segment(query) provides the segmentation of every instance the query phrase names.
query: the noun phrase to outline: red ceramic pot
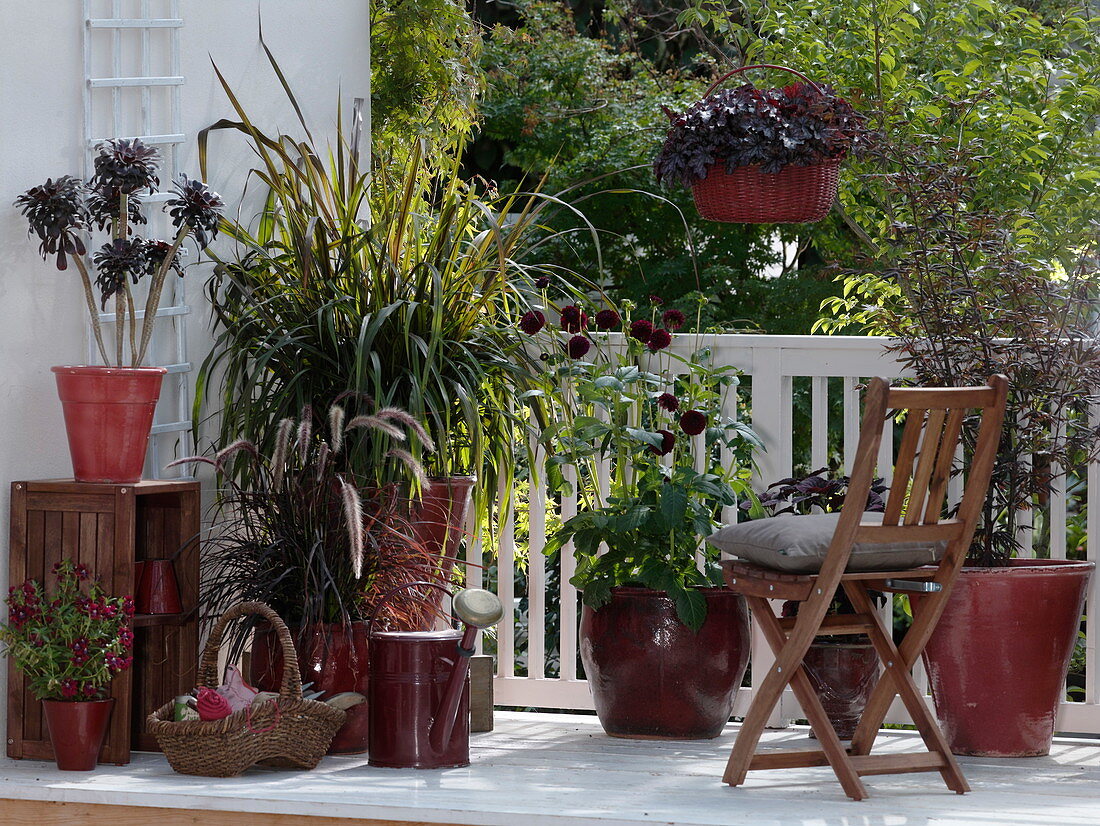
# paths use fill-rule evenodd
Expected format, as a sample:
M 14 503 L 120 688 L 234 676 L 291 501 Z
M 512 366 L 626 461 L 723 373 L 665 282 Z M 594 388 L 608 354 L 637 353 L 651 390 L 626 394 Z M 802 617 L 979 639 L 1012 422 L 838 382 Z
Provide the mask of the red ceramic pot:
M 303 684 L 313 682 L 312 690 L 323 690 L 326 696 L 351 691 L 367 696 L 369 690 L 368 627 L 366 622 L 355 622 L 347 626 L 340 624 L 328 624 L 311 629 L 307 634 L 295 626 L 291 628 Z M 259 627 L 255 633 L 250 664 L 250 679 L 253 686 L 260 690 L 278 691 L 281 683 L 283 666 L 281 648 L 275 632 L 269 628 Z M 356 754 L 368 751 L 368 704 L 363 703 L 347 709 L 346 721 L 337 732 L 328 750 L 329 754 Z
M 944 612 L 923 655 L 939 721 L 955 754 L 1001 757 L 1037 756 L 1049 754 L 1059 703 L 1064 697 L 1066 675 L 1083 609 L 1088 582 L 1094 566 L 1092 562 L 1016 559 L 1006 568 L 964 568 L 956 582 Z M 913 599 L 914 612 L 920 612 L 920 599 Z
M 63 409 L 75 481 L 107 483 L 133 483 L 140 480 L 153 417 L 166 369 L 162 367 L 127 368 L 76 366 L 52 367 Z
M 162 559 L 153 559 L 140 562 L 140 573 L 135 601 L 137 614 L 171 615 L 182 613 L 180 594 L 172 560 Z
M 104 742 L 115 700 L 111 698 L 97 701 L 72 701 L 42 700 L 43 707 L 56 764 L 61 771 L 90 771 L 94 769 Z
M 610 602 L 595 611 L 585 604 L 582 611 L 580 653 L 598 717 L 607 734 L 618 737 L 657 739 L 700 739 L 718 737 L 728 720 L 748 662 L 750 640 L 747 608 L 743 597 L 724 588 L 704 588 L 708 614 L 699 632 L 693 632 L 677 618 L 674 602 L 666 593 L 638 587 L 615 587 Z
M 865 642 L 845 643 L 820 642 L 812 645 L 803 659 L 806 672 L 839 739 L 850 740 L 853 735 L 879 676 L 879 659 L 870 640 Z
M 430 553 L 440 558 L 443 581 L 448 581 L 460 544 L 469 508 L 473 487 L 476 481 L 474 477 L 434 477 L 429 480 L 430 484 L 423 490 L 421 499 L 413 503 L 410 518 L 414 539 Z

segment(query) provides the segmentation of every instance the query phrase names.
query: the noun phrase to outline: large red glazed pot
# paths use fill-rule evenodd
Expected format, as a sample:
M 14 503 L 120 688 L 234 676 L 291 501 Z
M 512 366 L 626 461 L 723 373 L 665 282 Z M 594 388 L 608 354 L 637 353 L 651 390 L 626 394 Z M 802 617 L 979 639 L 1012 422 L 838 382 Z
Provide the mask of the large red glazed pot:
M 923 655 L 939 720 L 954 754 L 1012 757 L 1047 755 L 1051 747 L 1058 707 L 1065 694 L 1065 677 L 1077 634 L 1093 562 L 1016 559 L 1007 568 L 963 568 L 943 614 Z M 913 600 L 914 612 L 920 612 L 920 599 Z
M 674 601 L 663 592 L 637 587 L 613 587 L 610 602 L 596 610 L 583 606 L 580 631 L 582 660 L 600 722 L 609 736 L 660 739 L 704 739 L 718 736 L 729 719 L 748 661 L 750 640 L 747 608 L 742 596 L 723 588 L 704 589 L 708 615 L 698 633 L 692 631 L 677 618 Z
M 812 643 L 803 660 L 807 675 L 839 739 L 851 740 L 879 675 L 879 659 L 872 644 L 867 641 L 851 643 Z
M 104 742 L 115 700 L 111 698 L 105 700 L 77 701 L 42 700 L 45 716 L 56 764 L 59 769 L 69 771 L 92 771 L 97 764 L 98 756 Z
M 155 410 L 166 369 L 161 367 L 123 368 L 86 366 L 56 366 L 50 369 L 55 375 L 59 397 L 62 403 L 75 481 L 106 483 L 134 483 L 140 480 Z
M 303 685 L 312 682 L 312 690 L 324 690 L 326 698 L 334 694 L 353 691 L 368 697 L 369 681 L 368 623 L 359 621 L 349 625 L 327 624 L 303 633 L 300 628 L 291 627 Z M 261 626 L 255 633 L 250 664 L 250 681 L 259 690 L 277 691 L 281 683 L 283 662 L 280 644 L 274 631 Z M 328 751 L 332 754 L 354 754 L 367 752 L 369 719 L 367 703 L 348 708 L 346 720 L 334 737 Z

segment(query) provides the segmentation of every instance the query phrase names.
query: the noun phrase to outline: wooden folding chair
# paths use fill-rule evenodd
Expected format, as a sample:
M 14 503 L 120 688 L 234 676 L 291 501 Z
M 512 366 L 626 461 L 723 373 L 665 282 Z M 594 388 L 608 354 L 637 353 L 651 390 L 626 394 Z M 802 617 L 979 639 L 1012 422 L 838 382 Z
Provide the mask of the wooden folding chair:
M 970 789 L 910 673 L 935 628 L 969 548 L 990 480 L 1004 413 L 1008 379 L 994 375 L 985 387 L 947 388 L 891 388 L 886 380 L 875 377 L 867 387 L 863 421 L 849 488 L 828 548 L 816 573 L 792 574 L 741 560 L 723 562 L 727 586 L 744 595 L 776 658 L 754 697 L 727 764 L 724 781 L 734 787 L 744 782 L 747 771 L 831 765 L 846 794 L 857 801 L 868 794 L 859 776 L 939 770 L 947 786 L 961 795 Z M 848 748 L 841 745 L 807 676 L 802 659 L 816 636 L 867 633 L 885 667 Z M 766 724 L 786 685 L 790 684 L 820 743 L 820 748 L 756 750 Z M 880 523 L 864 511 L 873 479 L 884 424 L 889 410 L 908 411 L 886 507 Z M 874 563 L 880 570 L 854 570 L 853 547 L 888 546 L 912 541 L 945 548 L 938 564 L 892 571 L 882 559 Z M 895 694 L 901 698 L 929 751 L 918 753 L 871 755 L 870 751 Z M 941 519 L 952 466 L 967 411 L 981 409 L 981 420 L 957 517 Z M 871 591 L 924 593 L 922 604 L 901 644 L 896 645 L 872 603 Z M 843 588 L 856 612 L 851 615 L 826 615 L 839 587 Z M 794 600 L 800 603 L 796 618 L 777 618 L 768 600 Z M 780 521 L 813 517 L 779 516 L 772 527 L 779 531 Z

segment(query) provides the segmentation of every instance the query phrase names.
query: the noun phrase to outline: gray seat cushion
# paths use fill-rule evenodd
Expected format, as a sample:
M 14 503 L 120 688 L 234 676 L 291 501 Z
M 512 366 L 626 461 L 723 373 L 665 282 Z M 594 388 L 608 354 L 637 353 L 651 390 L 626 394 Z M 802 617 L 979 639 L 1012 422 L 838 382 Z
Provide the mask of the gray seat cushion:
M 839 519 L 840 513 L 806 515 L 785 515 L 754 520 L 724 527 L 709 537 L 707 541 L 725 553 L 771 569 L 793 573 L 819 573 Z M 888 543 L 856 543 L 847 566 L 847 571 L 871 571 L 902 570 L 938 562 L 945 552 L 946 542 L 920 542 L 909 541 Z M 860 521 L 865 524 L 882 524 L 882 513 L 867 512 Z

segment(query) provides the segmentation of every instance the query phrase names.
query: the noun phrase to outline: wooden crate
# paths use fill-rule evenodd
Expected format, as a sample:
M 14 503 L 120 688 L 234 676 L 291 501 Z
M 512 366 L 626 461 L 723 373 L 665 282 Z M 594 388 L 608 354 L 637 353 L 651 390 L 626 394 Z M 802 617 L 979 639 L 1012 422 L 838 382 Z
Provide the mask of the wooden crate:
M 62 558 L 87 565 L 110 595 L 134 594 L 134 561 L 175 556 L 175 567 L 184 612 L 170 616 L 135 616 L 134 666 L 115 677 L 110 689 L 116 703 L 100 762 L 122 764 L 129 762 L 130 750 L 157 750 L 154 738 L 145 732 L 145 717 L 163 703 L 195 686 L 198 649 L 197 603 L 199 576 L 199 483 L 188 481 L 144 481 L 131 485 L 77 483 L 71 480 L 13 481 L 11 488 L 9 582 L 16 585 L 29 577 L 52 584 L 51 569 Z M 7 752 L 9 758 L 54 759 L 40 703 L 27 689 L 21 672 L 9 666 Z

